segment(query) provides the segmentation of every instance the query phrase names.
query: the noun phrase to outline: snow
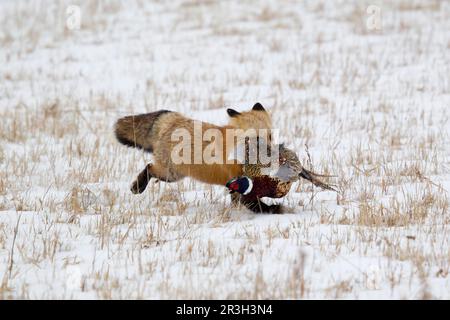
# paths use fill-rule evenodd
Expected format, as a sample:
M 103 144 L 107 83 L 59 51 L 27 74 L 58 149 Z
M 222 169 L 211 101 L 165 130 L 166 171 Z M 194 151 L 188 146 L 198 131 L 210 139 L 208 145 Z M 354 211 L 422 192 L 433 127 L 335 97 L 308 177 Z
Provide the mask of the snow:
M 377 1 L 381 14 L 381 30 L 367 29 L 367 4 L 359 1 L 224 1 L 119 2 L 120 1 L 0 1 L 0 244 L 0 299 L 175 299 L 179 298 L 270 299 L 450 299 L 450 252 L 448 191 L 450 187 L 450 32 L 450 5 L 440 1 Z M 128 187 L 152 156 L 120 145 L 113 136 L 114 120 L 126 115 L 165 109 L 175 110 L 200 120 L 221 124 L 227 123 L 226 107 L 247 110 L 258 100 L 271 111 L 274 124 L 287 146 L 295 150 L 305 167 L 336 176 L 339 194 L 313 189 L 307 182 L 296 182 L 283 202 L 290 209 L 283 215 L 253 214 L 243 208 L 232 208 L 226 189 L 186 179 L 174 184 L 150 183 L 143 195 L 132 195 Z M 66 7 L 76 4 L 81 8 L 81 29 L 71 30 L 66 27 Z

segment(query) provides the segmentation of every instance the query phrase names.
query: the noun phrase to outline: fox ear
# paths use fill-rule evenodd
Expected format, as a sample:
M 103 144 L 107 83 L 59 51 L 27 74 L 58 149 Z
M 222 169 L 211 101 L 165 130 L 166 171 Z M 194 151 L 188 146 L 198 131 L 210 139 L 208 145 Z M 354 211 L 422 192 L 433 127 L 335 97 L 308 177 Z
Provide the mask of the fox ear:
M 241 113 L 233 109 L 229 108 L 228 107 L 227 112 L 230 117 L 235 117 L 239 115 L 241 115 Z
M 259 111 L 266 111 L 264 107 L 263 107 L 261 103 L 257 102 L 253 107 L 252 110 Z

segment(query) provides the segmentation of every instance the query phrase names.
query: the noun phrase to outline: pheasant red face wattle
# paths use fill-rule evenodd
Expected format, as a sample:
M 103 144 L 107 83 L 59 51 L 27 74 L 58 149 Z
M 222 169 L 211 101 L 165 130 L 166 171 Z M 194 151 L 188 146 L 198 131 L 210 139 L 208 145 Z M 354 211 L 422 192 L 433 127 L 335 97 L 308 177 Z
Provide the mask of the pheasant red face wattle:
M 231 180 L 226 184 L 226 186 L 229 190 L 233 192 L 237 192 L 239 189 L 239 184 L 237 180 L 235 179 Z

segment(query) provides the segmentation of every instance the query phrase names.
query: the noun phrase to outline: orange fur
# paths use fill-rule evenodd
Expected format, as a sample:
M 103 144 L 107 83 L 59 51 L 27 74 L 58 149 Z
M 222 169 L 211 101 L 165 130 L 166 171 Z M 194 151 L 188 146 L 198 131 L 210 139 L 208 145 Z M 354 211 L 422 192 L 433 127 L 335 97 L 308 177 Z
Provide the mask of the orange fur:
M 153 153 L 154 157 L 153 163 L 145 168 L 141 174 L 141 184 L 146 184 L 151 177 L 170 182 L 179 180 L 187 176 L 200 181 L 211 184 L 225 185 L 227 181 L 234 177 L 242 174 L 242 165 L 238 163 L 229 164 L 225 163 L 234 146 L 227 138 L 227 129 L 271 129 L 271 117 L 259 104 L 259 108 L 240 113 L 229 109 L 230 124 L 223 127 L 190 119 L 177 112 L 163 111 L 134 116 L 125 117 L 117 121 L 115 129 L 117 139 L 122 143 L 131 146 L 141 148 Z M 216 139 L 212 142 L 208 141 L 202 141 L 201 148 L 195 148 L 194 127 L 201 125 L 203 135 L 207 131 L 215 130 L 221 133 L 222 138 Z M 177 147 L 184 147 L 191 150 L 190 155 L 191 163 L 174 163 L 172 154 Z M 212 154 L 222 157 L 223 163 L 215 164 L 204 163 L 203 154 L 208 146 L 218 151 L 222 154 Z M 181 130 L 190 134 L 191 139 L 186 141 L 182 139 L 178 140 L 173 138 L 174 133 Z M 194 159 L 201 159 L 201 163 L 195 163 Z M 137 189 L 142 189 L 137 182 Z

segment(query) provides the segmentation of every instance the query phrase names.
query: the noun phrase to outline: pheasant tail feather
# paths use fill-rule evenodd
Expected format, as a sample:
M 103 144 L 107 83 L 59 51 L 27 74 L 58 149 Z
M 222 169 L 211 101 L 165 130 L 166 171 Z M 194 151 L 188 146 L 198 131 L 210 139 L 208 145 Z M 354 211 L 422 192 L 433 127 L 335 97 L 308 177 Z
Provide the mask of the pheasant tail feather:
M 314 184 L 314 185 L 322 188 L 323 189 L 329 190 L 337 192 L 338 191 L 329 185 L 323 182 L 319 179 L 316 177 L 321 176 L 314 173 L 303 168 L 299 175 L 301 177 L 309 181 Z

